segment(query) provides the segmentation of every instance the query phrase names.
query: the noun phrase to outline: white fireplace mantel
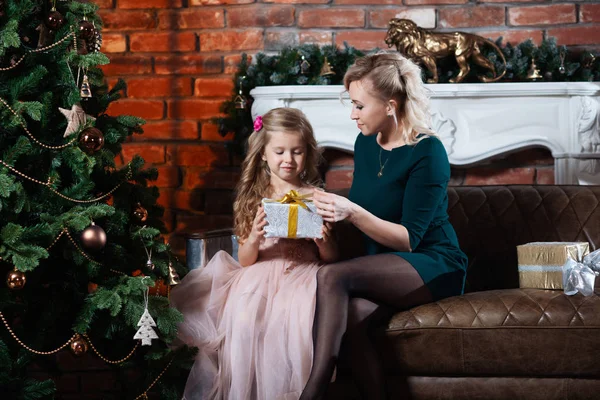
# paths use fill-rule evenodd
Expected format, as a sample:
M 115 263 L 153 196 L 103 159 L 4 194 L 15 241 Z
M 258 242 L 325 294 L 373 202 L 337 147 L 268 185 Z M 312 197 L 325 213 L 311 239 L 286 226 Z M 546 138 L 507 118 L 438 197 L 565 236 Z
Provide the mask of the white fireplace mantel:
M 431 92 L 433 128 L 443 141 L 452 165 L 461 166 L 470 165 L 497 155 L 531 147 L 546 147 L 551 151 L 555 161 L 555 181 L 559 184 L 600 184 L 600 82 L 572 82 L 568 83 L 496 83 L 474 84 L 437 84 L 427 85 Z M 351 151 L 358 131 L 356 125 L 350 118 L 350 102 L 342 86 L 272 86 L 255 88 L 250 92 L 254 99 L 252 110 L 253 117 L 263 114 L 274 107 L 292 107 L 300 109 L 307 115 L 313 126 L 320 146 Z

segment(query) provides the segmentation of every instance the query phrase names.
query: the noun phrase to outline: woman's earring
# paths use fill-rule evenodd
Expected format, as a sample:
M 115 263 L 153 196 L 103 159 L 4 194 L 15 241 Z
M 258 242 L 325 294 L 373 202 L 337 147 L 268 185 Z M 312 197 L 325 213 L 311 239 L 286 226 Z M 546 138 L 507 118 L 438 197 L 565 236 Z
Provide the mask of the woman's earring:
M 304 171 L 303 171 L 299 174 L 299 178 L 302 180 L 304 180 L 305 179 L 307 174 L 305 169 Z

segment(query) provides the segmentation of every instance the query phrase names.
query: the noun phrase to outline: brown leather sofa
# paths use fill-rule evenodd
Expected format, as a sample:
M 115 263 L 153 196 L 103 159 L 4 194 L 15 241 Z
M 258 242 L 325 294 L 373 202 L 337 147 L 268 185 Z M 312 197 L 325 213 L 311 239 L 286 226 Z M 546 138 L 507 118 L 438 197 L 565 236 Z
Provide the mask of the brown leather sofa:
M 578 294 L 568 297 L 561 291 L 530 289 L 519 289 L 516 245 L 535 241 L 588 241 L 592 251 L 600 247 L 600 187 L 578 186 L 519 186 L 452 187 L 448 189 L 450 219 L 457 233 L 461 247 L 469 259 L 465 294 L 397 313 L 378 337 L 378 344 L 386 367 L 390 399 L 490 399 L 507 400 L 600 399 L 600 277 L 596 282 L 596 293 L 588 298 Z M 359 399 L 342 354 L 336 382 L 331 386 L 328 399 Z M 349 235 L 342 227 L 340 234 L 346 250 L 355 250 Z

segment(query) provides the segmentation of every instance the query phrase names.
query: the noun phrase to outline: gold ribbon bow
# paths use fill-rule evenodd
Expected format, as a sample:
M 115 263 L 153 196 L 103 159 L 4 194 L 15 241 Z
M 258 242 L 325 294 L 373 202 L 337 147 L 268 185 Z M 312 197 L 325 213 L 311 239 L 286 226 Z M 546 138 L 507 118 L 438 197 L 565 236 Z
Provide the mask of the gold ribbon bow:
M 280 199 L 274 201 L 284 204 L 289 204 L 290 206 L 288 213 L 288 238 L 295 238 L 297 233 L 298 219 L 298 206 L 308 210 L 308 207 L 305 202 L 312 194 L 300 195 L 296 190 L 291 190 Z

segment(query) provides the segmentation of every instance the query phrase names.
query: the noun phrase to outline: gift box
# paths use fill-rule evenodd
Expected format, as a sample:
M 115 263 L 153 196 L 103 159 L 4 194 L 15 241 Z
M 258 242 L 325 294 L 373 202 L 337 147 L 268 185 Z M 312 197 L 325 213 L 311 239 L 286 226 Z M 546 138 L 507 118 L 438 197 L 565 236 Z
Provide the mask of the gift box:
M 589 244 L 585 242 L 533 242 L 517 246 L 519 280 L 519 287 L 524 288 L 555 289 L 564 289 L 563 275 L 563 271 L 568 260 L 573 260 L 579 263 L 589 252 Z
M 322 229 L 323 221 L 321 216 L 316 213 L 316 207 L 313 202 L 309 199 L 309 195 L 299 195 L 296 191 L 291 191 L 281 199 L 263 199 L 262 203 L 266 214 L 266 218 L 268 223 L 265 227 L 265 237 L 294 238 L 322 238 Z

